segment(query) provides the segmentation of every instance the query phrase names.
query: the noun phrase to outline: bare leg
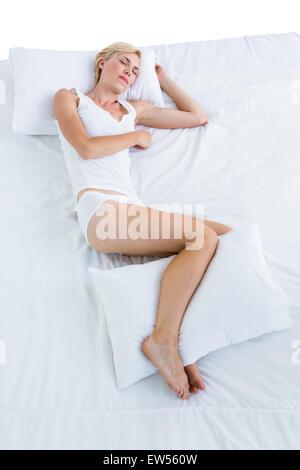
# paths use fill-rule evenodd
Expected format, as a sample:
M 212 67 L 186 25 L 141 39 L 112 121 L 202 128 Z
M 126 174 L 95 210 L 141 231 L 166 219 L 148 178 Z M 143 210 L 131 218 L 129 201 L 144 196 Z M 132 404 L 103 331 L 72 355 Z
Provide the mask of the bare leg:
M 187 374 L 190 386 L 190 393 L 196 393 L 200 390 L 205 390 L 205 385 L 202 379 L 197 363 L 194 363 L 184 367 L 186 374 Z M 219 237 L 232 230 L 232 228 L 226 225 L 218 223 L 208 220 L 204 220 L 205 225 L 211 228 L 216 232 Z
M 96 232 L 97 223 L 104 217 L 95 214 L 90 221 L 88 229 L 89 241 L 95 250 L 108 253 L 122 253 L 129 256 L 150 255 L 156 256 L 178 254 L 169 264 L 163 276 L 155 329 L 149 337 L 145 339 L 142 345 L 143 352 L 156 366 L 168 384 L 178 395 L 182 400 L 189 397 L 188 391 L 194 392 L 205 387 L 202 380 L 196 363 L 189 365 L 184 368 L 177 347 L 179 327 L 186 308 L 208 265 L 214 254 L 218 240 L 217 236 L 230 231 L 230 227 L 210 221 L 201 220 L 202 227 L 204 224 L 204 243 L 200 249 L 186 250 L 186 238 L 179 239 L 174 237 L 175 226 L 181 218 L 171 213 L 171 233 L 168 239 L 163 238 L 153 239 L 149 234 L 148 238 L 131 239 L 129 235 L 126 239 L 110 239 L 102 240 L 97 237 Z M 150 213 L 159 213 L 160 234 L 161 238 L 161 221 L 163 212 L 144 207 L 127 204 L 142 211 L 143 217 L 149 220 Z M 110 199 L 108 202 L 116 208 L 116 217 L 118 222 L 120 204 L 124 204 Z M 180 222 L 184 224 L 186 219 L 200 220 L 189 216 L 183 215 Z M 128 225 L 136 216 L 128 216 Z
M 180 398 L 185 399 L 189 397 L 189 390 L 194 392 L 194 388 L 190 389 L 189 378 L 187 374 L 189 372 L 192 377 L 196 378 L 196 373 L 198 373 L 198 381 L 202 384 L 202 380 L 196 364 L 196 371 L 195 364 L 188 368 L 184 369 L 178 350 L 178 333 L 182 319 L 188 304 L 205 271 L 214 254 L 218 241 L 217 235 L 213 232 L 209 232 L 209 236 L 206 232 L 206 238 L 202 249 L 189 251 L 184 249 L 170 262 L 165 271 L 162 279 L 159 303 L 156 323 L 155 328 L 151 335 L 143 342 L 142 349 L 144 353 L 155 365 L 161 373 L 169 386 L 177 393 Z

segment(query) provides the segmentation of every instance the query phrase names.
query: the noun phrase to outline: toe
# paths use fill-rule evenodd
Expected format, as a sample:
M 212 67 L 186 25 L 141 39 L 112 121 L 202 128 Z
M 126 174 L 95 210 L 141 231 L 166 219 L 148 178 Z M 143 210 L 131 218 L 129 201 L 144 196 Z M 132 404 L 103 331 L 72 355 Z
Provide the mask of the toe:
M 206 387 L 202 379 L 200 378 L 198 382 L 198 388 L 204 390 L 206 389 Z
M 186 384 L 181 384 L 179 388 L 179 392 L 177 392 L 178 397 L 184 400 L 188 398 L 189 398 L 189 385 L 187 388 Z
M 185 390 L 184 394 L 186 398 L 189 398 L 190 394 L 190 387 L 188 382 L 186 386 L 185 385 Z

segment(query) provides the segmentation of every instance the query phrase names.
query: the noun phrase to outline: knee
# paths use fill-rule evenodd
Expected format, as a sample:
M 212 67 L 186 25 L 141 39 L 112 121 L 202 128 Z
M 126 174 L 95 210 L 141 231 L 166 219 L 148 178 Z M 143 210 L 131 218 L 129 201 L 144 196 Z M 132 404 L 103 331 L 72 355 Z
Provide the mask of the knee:
M 233 228 L 228 226 L 224 226 L 226 227 L 226 230 L 220 235 L 223 235 L 233 230 Z
M 219 241 L 217 233 L 212 228 L 205 226 L 204 233 L 204 238 L 203 242 L 206 249 L 213 251 L 215 251 Z
M 208 251 L 214 252 L 215 251 L 219 241 L 217 234 L 213 229 L 203 224 L 197 231 L 193 241 L 186 241 L 186 249 L 191 250 L 200 250 L 204 249 Z

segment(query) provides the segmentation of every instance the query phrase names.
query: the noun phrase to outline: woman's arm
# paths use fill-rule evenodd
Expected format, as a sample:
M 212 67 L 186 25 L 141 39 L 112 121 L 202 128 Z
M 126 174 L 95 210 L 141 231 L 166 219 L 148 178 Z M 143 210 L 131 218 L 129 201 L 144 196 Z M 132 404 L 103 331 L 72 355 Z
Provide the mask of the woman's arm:
M 66 89 L 61 89 L 54 95 L 54 106 L 56 118 L 62 133 L 67 141 L 71 144 L 83 159 L 98 158 L 113 154 L 130 147 L 139 144 L 140 140 L 140 133 L 146 131 L 134 131 L 118 135 L 90 137 L 87 132 L 79 116 L 75 97 L 73 93 Z
M 202 118 L 208 120 L 208 116 L 199 104 L 191 97 L 174 81 L 171 78 L 167 77 L 161 86 L 164 91 L 170 96 L 180 110 L 184 111 L 188 111 L 198 115 Z
M 137 135 L 138 131 L 134 131 L 126 133 L 115 135 L 90 137 L 86 145 L 84 156 L 85 159 L 89 159 L 102 157 L 110 155 L 135 145 L 138 143 L 138 139 Z
M 161 87 L 172 99 L 180 110 L 192 112 L 199 115 L 201 119 L 208 120 L 208 116 L 199 104 L 191 97 L 174 81 L 170 78 L 162 67 L 156 63 L 155 68 L 159 82 Z
M 171 97 L 179 109 L 168 108 L 164 107 L 158 107 L 153 104 L 146 101 L 138 100 L 131 100 L 130 103 L 136 108 L 136 118 L 135 123 L 140 125 L 157 128 L 166 129 L 164 128 L 171 129 L 195 127 L 204 125 L 208 122 L 209 118 L 207 114 L 197 102 L 191 97 L 178 85 L 171 79 L 167 75 L 163 68 L 158 64 L 156 64 L 155 68 L 161 88 Z

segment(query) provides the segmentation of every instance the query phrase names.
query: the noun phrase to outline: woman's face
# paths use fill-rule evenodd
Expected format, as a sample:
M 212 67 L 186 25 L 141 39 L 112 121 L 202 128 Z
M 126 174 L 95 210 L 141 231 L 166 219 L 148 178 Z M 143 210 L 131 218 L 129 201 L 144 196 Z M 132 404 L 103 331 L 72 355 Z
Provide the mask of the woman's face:
M 111 84 L 114 82 L 119 85 L 121 92 L 130 87 L 134 82 L 138 75 L 140 71 L 140 60 L 137 54 L 124 52 L 119 52 L 108 61 L 102 60 L 99 64 L 102 70 L 100 79 L 108 80 Z M 124 77 L 124 80 L 119 77 Z

